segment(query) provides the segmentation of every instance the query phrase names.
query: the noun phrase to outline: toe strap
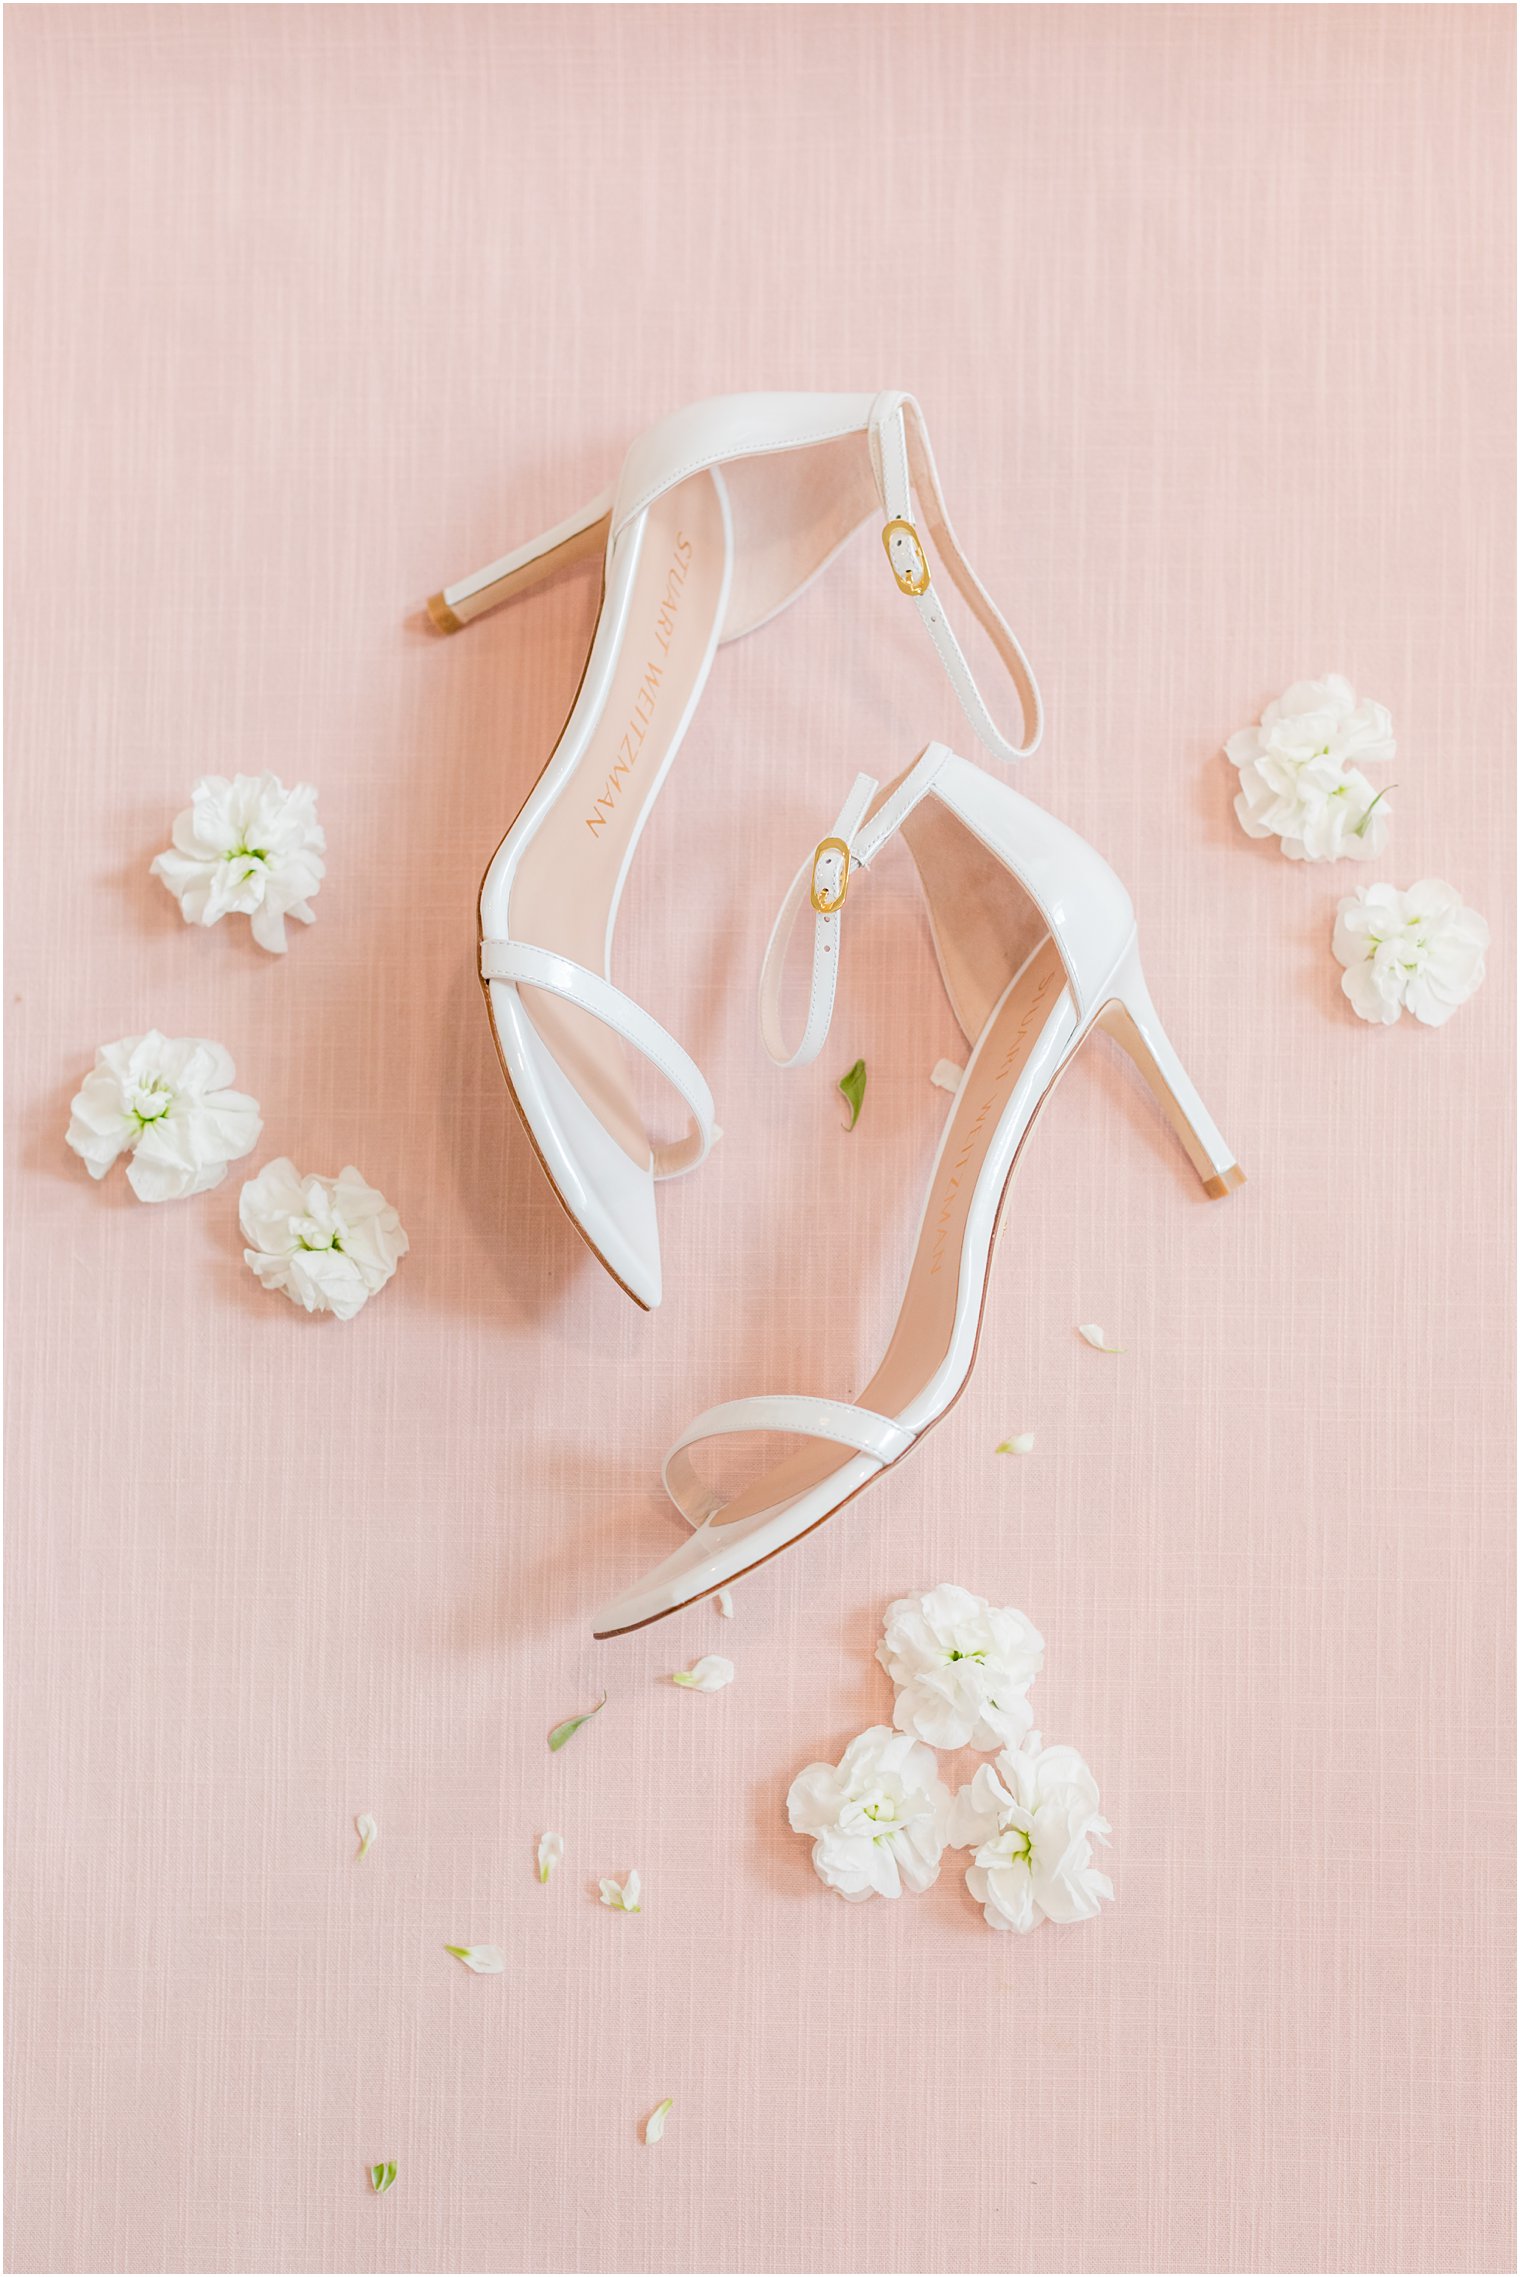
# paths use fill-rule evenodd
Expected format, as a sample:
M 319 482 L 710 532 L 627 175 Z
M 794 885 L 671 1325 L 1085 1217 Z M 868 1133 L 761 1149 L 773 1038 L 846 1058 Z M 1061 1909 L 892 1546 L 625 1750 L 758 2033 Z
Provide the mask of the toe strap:
M 717 1135 L 711 1091 L 695 1062 L 656 1020 L 605 978 L 556 953 L 526 943 L 488 939 L 481 942 L 481 977 L 542 988 L 592 1015 L 642 1053 L 679 1094 L 690 1112 L 693 1124 L 686 1138 L 653 1150 L 653 1175 L 661 1179 L 692 1169 L 704 1159 Z
M 750 1432 L 801 1435 L 833 1442 L 870 1457 L 883 1466 L 899 1457 L 913 1443 L 914 1433 L 890 1418 L 852 1404 L 790 1395 L 751 1397 L 722 1404 L 702 1413 L 671 1448 L 664 1465 L 664 1482 L 672 1501 L 695 1528 L 724 1507 L 724 1498 L 705 1485 L 698 1476 L 689 1451 L 693 1445 L 712 1438 Z

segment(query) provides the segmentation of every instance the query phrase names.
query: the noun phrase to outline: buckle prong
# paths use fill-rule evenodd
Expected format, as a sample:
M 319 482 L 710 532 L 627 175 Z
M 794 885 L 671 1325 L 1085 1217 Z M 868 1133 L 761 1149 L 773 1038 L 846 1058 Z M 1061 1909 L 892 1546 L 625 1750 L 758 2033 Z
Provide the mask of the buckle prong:
M 852 866 L 850 848 L 843 838 L 829 837 L 822 840 L 815 849 L 810 896 L 812 909 L 820 916 L 833 916 L 841 908 L 847 896 Z M 841 871 L 836 891 L 831 894 L 826 887 L 819 885 L 819 864 L 828 853 L 837 853 L 841 861 Z
M 881 535 L 894 578 L 900 590 L 911 597 L 919 597 L 928 590 L 931 581 L 929 561 L 922 541 L 914 525 L 906 519 L 897 518 L 887 522 Z M 912 546 L 914 559 L 909 569 L 900 568 L 893 552 L 894 538 L 905 538 Z

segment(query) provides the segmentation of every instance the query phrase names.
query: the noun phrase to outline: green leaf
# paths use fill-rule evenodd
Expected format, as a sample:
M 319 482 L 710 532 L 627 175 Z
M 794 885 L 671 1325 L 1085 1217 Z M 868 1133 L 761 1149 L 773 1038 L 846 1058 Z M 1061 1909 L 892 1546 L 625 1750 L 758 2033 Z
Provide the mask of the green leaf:
M 846 1130 L 853 1130 L 858 1120 L 865 1092 L 867 1075 L 864 1058 L 858 1059 L 836 1086 L 850 1107 L 850 1120 Z
M 548 1738 L 549 1751 L 557 1752 L 570 1740 L 579 1729 L 605 1706 L 607 1696 L 605 1693 L 593 1709 L 562 1722 L 551 1731 Z
M 381 2195 L 388 2191 L 397 2179 L 397 2163 L 392 2161 L 370 2166 L 369 2172 L 374 2194 Z

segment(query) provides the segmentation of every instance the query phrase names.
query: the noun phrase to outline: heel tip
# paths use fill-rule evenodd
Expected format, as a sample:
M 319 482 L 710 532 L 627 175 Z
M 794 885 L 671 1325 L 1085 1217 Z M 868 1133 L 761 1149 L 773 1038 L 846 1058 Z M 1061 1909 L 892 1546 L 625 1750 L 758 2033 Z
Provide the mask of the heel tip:
M 1204 1180 L 1205 1191 L 1210 1199 L 1226 1199 L 1231 1192 L 1246 1184 L 1246 1174 L 1237 1163 L 1223 1173 Z
M 447 603 L 443 593 L 439 592 L 429 597 L 426 604 L 427 613 L 435 630 L 443 636 L 464 630 L 464 623 Z

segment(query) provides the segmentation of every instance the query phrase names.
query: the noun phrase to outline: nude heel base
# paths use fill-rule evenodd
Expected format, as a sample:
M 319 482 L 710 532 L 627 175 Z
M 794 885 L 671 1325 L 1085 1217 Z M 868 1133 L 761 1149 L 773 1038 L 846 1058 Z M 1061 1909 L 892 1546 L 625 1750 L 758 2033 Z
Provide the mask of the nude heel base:
M 1223 1200 L 1246 1183 L 1244 1172 L 1205 1107 L 1158 1017 L 1137 958 L 1133 953 L 1114 977 L 1111 994 L 1095 1020 L 1128 1053 L 1174 1128 L 1210 1199 Z
M 581 559 L 604 554 L 611 517 L 611 495 L 604 495 L 523 547 L 429 597 L 425 607 L 434 629 L 441 635 L 457 634 L 476 618 L 487 613 Z
M 452 634 L 464 630 L 465 620 L 456 615 L 446 602 L 445 593 L 441 591 L 428 597 L 426 609 L 434 629 L 441 635 Z

